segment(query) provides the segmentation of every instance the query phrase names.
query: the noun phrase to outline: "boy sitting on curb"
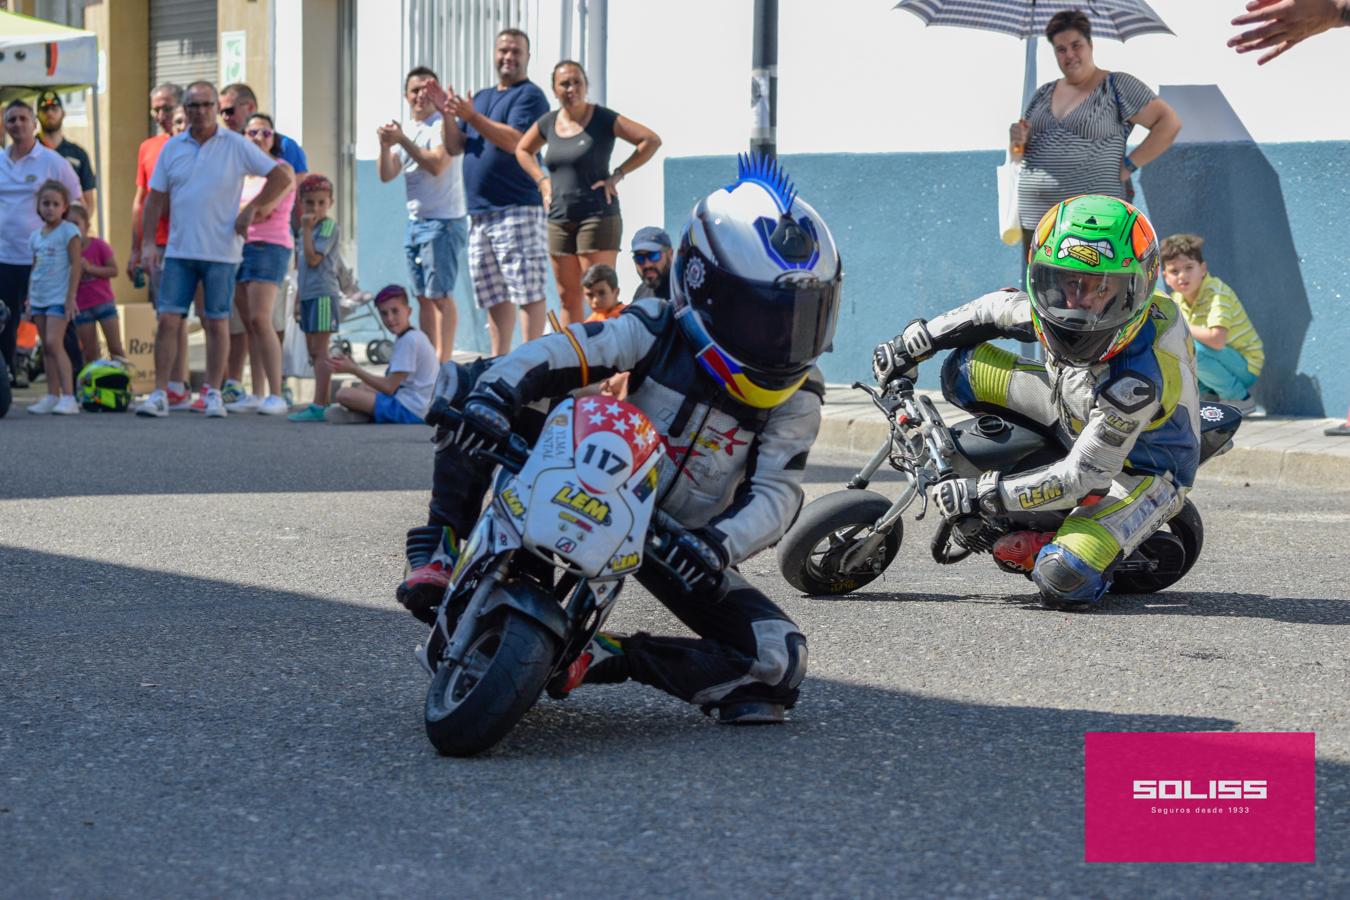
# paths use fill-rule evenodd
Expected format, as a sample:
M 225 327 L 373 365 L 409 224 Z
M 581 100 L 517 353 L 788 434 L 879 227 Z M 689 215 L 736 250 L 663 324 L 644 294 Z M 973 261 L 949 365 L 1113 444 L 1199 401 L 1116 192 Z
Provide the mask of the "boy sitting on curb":
M 1202 398 L 1219 400 L 1234 406 L 1245 414 L 1256 408 L 1250 392 L 1264 365 L 1263 344 L 1234 291 L 1217 277 L 1210 275 L 1202 254 L 1203 238 L 1192 234 L 1177 234 L 1164 239 L 1159 247 L 1165 281 L 1173 292 L 1171 296 L 1185 317 L 1196 346 L 1196 366 Z
M 326 410 L 325 419 L 335 423 L 373 422 L 383 424 L 424 424 L 439 367 L 438 355 L 426 334 L 410 325 L 411 308 L 404 288 L 391 284 L 381 290 L 373 301 L 386 328 L 397 336 L 385 376 L 375 375 L 358 366 L 349 356 L 332 356 L 329 361 L 334 372 L 355 375 L 363 383 L 341 388 L 336 396 L 337 402 Z

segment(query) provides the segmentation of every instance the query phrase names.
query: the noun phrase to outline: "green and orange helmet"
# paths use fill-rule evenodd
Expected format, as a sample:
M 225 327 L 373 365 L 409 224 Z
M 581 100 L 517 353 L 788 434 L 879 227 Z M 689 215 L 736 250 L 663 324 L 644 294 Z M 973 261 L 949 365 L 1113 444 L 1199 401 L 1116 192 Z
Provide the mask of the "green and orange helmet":
M 1055 205 L 1043 216 L 1035 231 L 1029 255 L 1026 286 L 1031 299 L 1033 325 L 1040 340 L 1053 360 L 1073 366 L 1089 366 L 1108 360 L 1131 342 L 1146 321 L 1159 266 L 1159 250 L 1154 229 L 1144 215 L 1128 202 L 1109 196 L 1081 195 Z

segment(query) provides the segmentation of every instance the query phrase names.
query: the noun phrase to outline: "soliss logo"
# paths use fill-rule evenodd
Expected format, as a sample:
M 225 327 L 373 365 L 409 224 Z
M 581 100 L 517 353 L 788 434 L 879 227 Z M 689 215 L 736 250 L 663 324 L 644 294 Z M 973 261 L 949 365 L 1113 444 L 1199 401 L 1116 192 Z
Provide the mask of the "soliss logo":
M 1172 800 L 1191 799 L 1267 799 L 1268 785 L 1267 780 L 1215 780 L 1195 782 L 1191 780 L 1136 780 L 1132 782 L 1134 800 L 1150 799 Z

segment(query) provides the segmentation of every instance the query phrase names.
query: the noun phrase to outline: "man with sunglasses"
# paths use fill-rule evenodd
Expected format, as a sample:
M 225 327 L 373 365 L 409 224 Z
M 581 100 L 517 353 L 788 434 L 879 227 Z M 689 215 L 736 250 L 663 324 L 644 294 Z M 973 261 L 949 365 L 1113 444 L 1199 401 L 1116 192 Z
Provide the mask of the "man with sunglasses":
M 212 83 L 198 80 L 187 88 L 183 105 L 189 120 L 189 130 L 171 138 L 165 145 L 153 173 L 143 219 L 154 224 L 167 204 L 173 214 L 168 243 L 162 255 L 143 229 L 141 253 L 149 271 L 164 268 L 156 307 L 159 319 L 155 349 L 156 389 L 138 411 L 139 415 L 159 417 L 168 414 L 167 386 L 185 318 L 199 284 L 203 292 L 203 323 L 206 333 L 207 365 L 204 412 L 208 417 L 223 417 L 226 413 L 220 391 L 229 339 L 228 328 L 237 270 L 242 257 L 243 237 L 261 208 L 267 208 L 293 187 L 291 171 L 241 135 L 220 127 L 216 117 L 218 98 Z M 240 207 L 245 177 L 249 174 L 266 177 L 266 183 L 256 197 Z
M 639 230 L 632 239 L 631 248 L 635 266 L 641 282 L 633 297 L 634 301 L 653 297 L 670 300 L 670 272 L 673 255 L 672 241 L 667 233 L 659 227 L 648 226 Z
M 220 90 L 220 118 L 227 128 L 237 133 L 243 133 L 247 122 L 259 110 L 256 96 L 251 87 L 243 83 L 231 83 Z M 293 139 L 279 132 L 275 132 L 275 140 L 280 150 L 279 156 L 288 163 L 298 176 L 308 173 L 307 158 L 300 144 Z
M 41 129 L 40 139 L 44 145 L 66 159 L 75 171 L 80 183 L 82 204 L 89 213 L 91 221 L 96 221 L 96 193 L 97 181 L 89 155 L 82 147 L 66 138 L 63 133 L 64 109 L 60 94 L 54 90 L 46 90 L 40 94 L 37 103 L 37 114 Z

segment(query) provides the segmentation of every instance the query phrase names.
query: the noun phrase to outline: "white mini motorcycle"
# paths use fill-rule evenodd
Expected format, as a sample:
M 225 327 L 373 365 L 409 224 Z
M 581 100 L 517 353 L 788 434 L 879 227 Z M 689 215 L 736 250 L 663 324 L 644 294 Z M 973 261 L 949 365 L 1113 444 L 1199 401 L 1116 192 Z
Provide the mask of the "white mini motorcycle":
M 569 667 L 583 653 L 614 607 L 625 577 L 638 571 L 648 548 L 659 554 L 682 529 L 672 518 L 654 509 L 663 452 L 659 435 L 639 408 L 609 397 L 566 400 L 550 412 L 533 450 L 516 434 L 502 453 L 473 452 L 500 464 L 489 504 L 470 533 L 446 591 L 426 645 L 418 649 L 418 658 L 432 675 L 425 706 L 426 732 L 439 752 L 463 757 L 484 751 L 500 741 L 534 704 L 547 684 L 553 697 L 566 696 L 562 686 Z

